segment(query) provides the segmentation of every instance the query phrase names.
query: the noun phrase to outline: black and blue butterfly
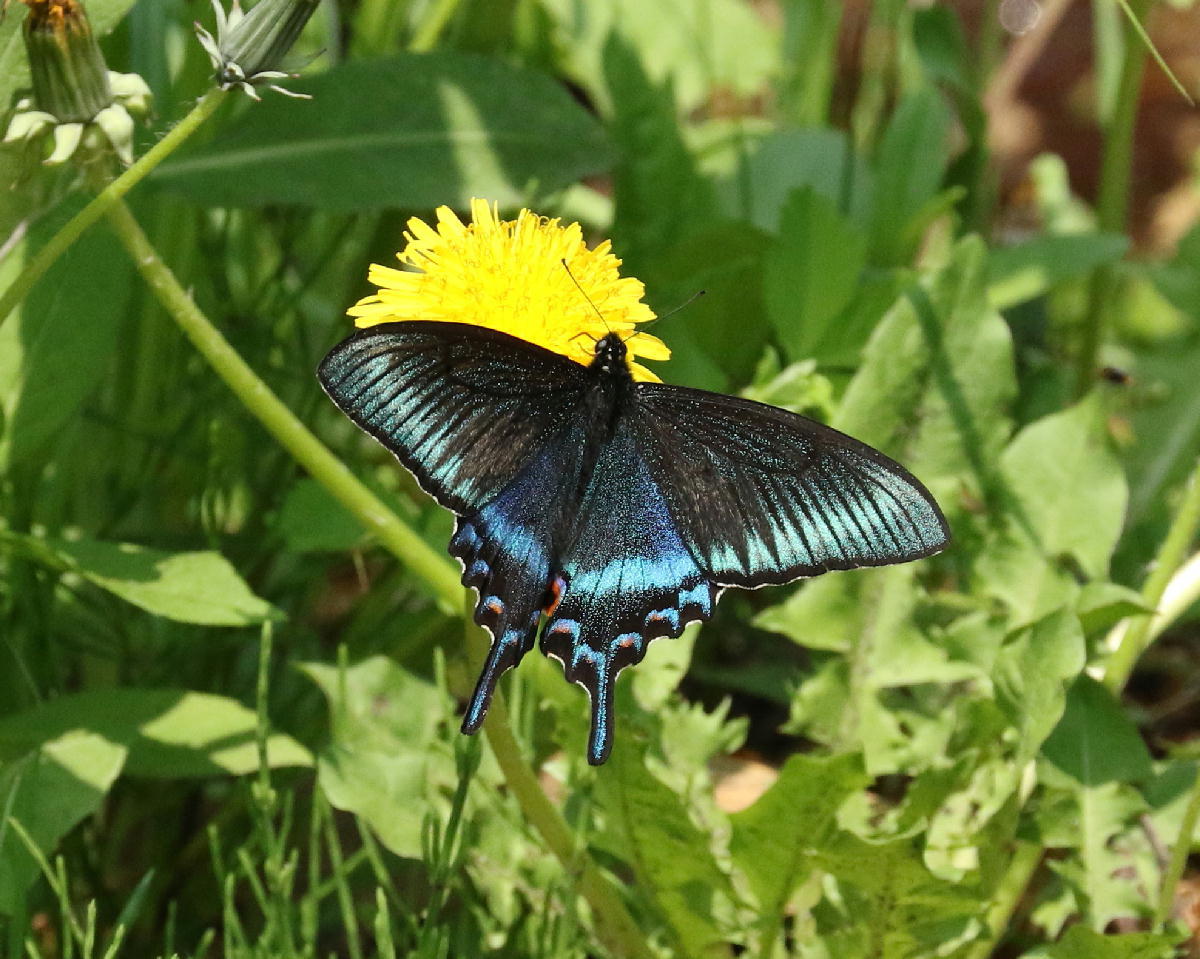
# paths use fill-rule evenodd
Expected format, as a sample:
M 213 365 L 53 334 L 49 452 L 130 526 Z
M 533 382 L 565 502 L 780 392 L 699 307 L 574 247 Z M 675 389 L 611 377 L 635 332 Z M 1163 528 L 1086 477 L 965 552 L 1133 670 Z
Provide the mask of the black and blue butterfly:
M 588 366 L 507 334 L 478 326 L 446 322 L 405 321 L 371 326 L 335 347 L 320 365 L 319 380 L 330 397 L 351 419 L 390 450 L 436 500 L 459 517 L 448 549 L 463 565 L 463 583 L 479 591 L 474 620 L 492 633 L 491 652 L 463 717 L 463 733 L 480 729 L 499 677 L 532 649 L 540 628 L 542 651 L 561 662 L 567 679 L 584 686 L 591 698 L 590 764 L 603 764 L 612 749 L 614 687 L 618 671 L 643 659 L 650 639 L 679 636 L 688 623 L 709 619 L 722 588 L 780 584 L 834 570 L 903 562 L 935 554 L 949 541 L 944 517 L 926 488 L 900 465 L 863 443 L 799 415 L 744 399 L 654 382 L 634 382 L 623 342 L 614 332 L 600 338 Z

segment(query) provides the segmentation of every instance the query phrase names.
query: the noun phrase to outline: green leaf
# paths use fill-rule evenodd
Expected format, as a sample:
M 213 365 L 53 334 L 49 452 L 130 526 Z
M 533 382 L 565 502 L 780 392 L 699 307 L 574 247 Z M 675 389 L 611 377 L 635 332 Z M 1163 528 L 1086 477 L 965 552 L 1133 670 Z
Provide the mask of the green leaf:
M 1104 935 L 1081 925 L 1074 925 L 1068 929 L 1060 941 L 1051 945 L 1038 947 L 1023 954 L 1022 959 L 1171 959 L 1178 955 L 1177 947 L 1181 944 L 1180 936 L 1152 933 L 1137 933 L 1118 935 Z
M 939 91 L 925 87 L 905 98 L 892 116 L 882 140 L 875 166 L 876 179 L 871 248 L 872 262 L 888 265 L 906 263 L 920 237 L 919 229 L 925 226 L 923 212 L 936 196 L 946 171 L 951 117 Z
M 1011 335 L 1003 319 L 987 305 L 985 293 L 985 247 L 977 237 L 969 237 L 958 243 L 948 264 L 929 275 L 900 298 L 875 330 L 864 351 L 863 363 L 847 389 L 833 426 L 897 456 L 928 486 L 952 518 L 964 485 L 984 501 L 996 499 L 994 463 L 1011 430 L 1007 410 L 1016 392 Z
M 784 764 L 776 781 L 752 806 L 731 817 L 730 852 L 758 900 L 763 917 L 781 917 L 792 893 L 813 870 L 812 853 L 829 842 L 836 825 L 835 816 L 843 801 L 870 783 L 858 754 L 844 754 L 827 757 L 794 755 Z
M 1089 676 L 1079 677 L 1069 691 L 1065 713 L 1044 746 L 1043 754 L 1057 769 L 1082 786 L 1095 786 L 1110 782 L 1136 782 L 1148 778 L 1152 772 L 1149 752 L 1135 726 L 1105 687 Z
M 295 483 L 287 493 L 274 524 L 289 550 L 300 553 L 348 550 L 365 541 L 361 523 L 321 485 L 311 478 L 302 478 Z
M 6 109 L 16 92 L 28 88 L 30 83 L 29 67 L 21 31 L 28 9 L 20 3 L 9 6 L 6 16 L 0 19 L 0 102 Z M 88 0 L 86 7 L 93 33 L 99 37 L 111 32 L 134 4 L 135 0 Z
M 1046 782 L 1067 790 L 1075 803 L 1078 819 L 1075 842 L 1080 850 L 1081 864 L 1068 861 L 1060 864 L 1057 871 L 1076 886 L 1091 926 L 1100 931 L 1114 918 L 1142 915 L 1150 910 L 1130 873 L 1127 845 L 1118 838 L 1135 824 L 1146 802 L 1128 785 L 1151 778 L 1152 770 L 1149 753 L 1138 732 L 1105 687 L 1086 675 L 1079 677 L 1069 691 L 1064 715 L 1042 749 L 1048 768 L 1042 776 Z
M 50 268 L 17 313 L 0 327 L 0 464 L 4 468 L 39 455 L 78 415 L 79 409 L 101 384 L 118 341 L 131 292 L 132 264 L 103 228 L 87 233 Z M 48 221 L 24 246 L 28 252 L 46 241 L 52 224 Z M 20 265 L 19 257 L 12 257 L 12 268 Z M 57 215 L 51 218 L 54 227 L 61 225 Z
M 858 226 L 864 228 L 869 224 L 871 198 L 873 194 L 872 175 L 862 158 L 853 152 L 848 139 L 841 131 L 824 128 L 774 131 L 752 147 L 731 180 L 725 184 L 721 194 L 726 214 L 751 222 L 760 229 L 772 233 L 780 231 L 782 214 L 791 196 L 798 190 L 809 188 Z
M 757 230 L 740 223 L 723 223 L 702 231 L 663 250 L 657 258 L 654 275 L 656 287 L 681 302 L 701 289 L 707 294 L 687 307 L 685 331 L 690 343 L 727 376 L 725 383 L 694 383 L 706 386 L 723 386 L 749 380 L 765 346 L 769 331 L 761 298 L 763 257 L 768 239 Z M 694 382 L 673 358 L 668 375 L 673 382 Z M 680 342 L 676 333 L 670 333 L 666 339 L 673 348 Z
M 1091 582 L 1082 587 L 1076 602 L 1076 612 L 1086 635 L 1093 636 L 1107 630 L 1126 617 L 1143 613 L 1153 613 L 1154 609 L 1146 604 L 1140 593 L 1119 584 L 1110 582 Z
M 121 771 L 127 751 L 121 746 L 89 731 L 73 730 L 46 741 L 43 745 L 0 770 L 0 898 L 0 913 L 10 916 L 25 915 L 24 894 L 41 870 L 9 820 L 16 819 L 48 860 L 61 838 L 80 821 L 98 810 L 106 794 Z
M 282 614 L 268 603 L 254 595 L 236 571 L 220 554 L 213 552 L 167 553 L 134 545 L 81 539 L 48 541 L 55 551 L 78 573 L 92 583 L 149 612 L 181 622 L 214 626 L 246 626 L 282 618 Z
M 782 345 L 792 360 L 813 357 L 824 360 L 821 344 L 845 324 L 837 322 L 859 288 L 860 274 L 865 264 L 867 237 L 838 212 L 832 202 L 808 187 L 793 192 L 781 214 L 780 235 L 767 251 L 764 266 L 764 295 L 767 314 Z
M 162 778 L 244 775 L 258 769 L 255 713 L 232 698 L 212 694 L 171 689 L 112 688 L 64 696 L 0 720 L 0 755 L 14 757 L 73 730 L 82 730 L 127 749 L 126 771 L 133 775 Z M 308 751 L 288 735 L 276 733 L 268 741 L 268 763 L 275 767 L 312 765 Z
M 431 684 L 406 671 L 384 656 L 373 656 L 342 670 L 328 664 L 306 663 L 300 668 L 319 686 L 328 700 L 332 722 L 331 742 L 319 755 L 318 774 L 322 790 L 333 805 L 362 817 L 390 850 L 403 857 L 422 858 L 422 826 L 437 788 L 455 780 L 454 764 L 449 752 L 433 748 L 437 727 L 451 712 L 446 697 Z
M 719 867 L 710 846 L 710 835 L 693 824 L 684 801 L 647 769 L 644 743 L 628 729 L 596 782 L 596 797 L 605 815 L 605 829 L 599 840 L 607 851 L 627 862 L 637 878 L 639 893 L 648 896 L 667 922 L 684 955 L 701 955 L 725 939 L 715 920 L 719 902 L 733 900 L 729 879 Z
M 425 55 L 412 54 L 372 61 L 345 61 L 326 72 L 289 83 L 291 89 L 313 95 L 313 101 L 273 96 L 240 115 L 205 145 L 174 156 L 155 171 L 151 181 L 208 205 L 296 204 L 337 211 L 376 210 L 382 207 L 421 208 L 446 204 L 463 210 L 471 197 L 484 197 L 506 207 L 528 202 L 531 194 L 544 195 L 608 168 L 611 153 L 598 123 L 549 77 L 490 59 L 442 51 Z
M 764 17 L 737 0 L 672 0 L 649 4 L 635 0 L 591 0 L 582 6 L 569 0 L 543 0 L 569 46 L 572 72 L 601 102 L 620 100 L 609 74 L 605 84 L 601 66 L 607 44 L 616 41 L 628 47 L 653 83 L 672 88 L 676 108 L 682 113 L 703 106 L 715 90 L 729 91 L 735 95 L 750 96 L 759 93 L 778 67 L 778 39 Z
M 1004 247 L 991 251 L 988 260 L 988 301 L 995 309 L 1006 309 L 1043 295 L 1061 282 L 1086 275 L 1099 266 L 1118 261 L 1128 249 L 1129 239 L 1121 234 L 1092 233 L 1085 234 L 1045 235 L 1015 246 Z
M 880 843 L 872 843 L 846 831 L 816 856 L 819 865 L 839 881 L 841 917 L 836 930 L 827 931 L 837 942 L 832 953 L 838 956 L 878 956 L 882 959 L 906 959 L 951 954 L 955 945 L 972 940 L 978 934 L 981 909 L 978 891 L 969 884 L 940 880 L 928 871 L 914 842 L 908 837 Z
M 1073 603 L 1077 590 L 1072 573 L 1072 564 L 1092 579 L 1107 579 L 1108 562 L 1122 530 L 1128 494 L 1122 467 L 1109 446 L 1099 398 L 1094 395 L 1066 410 L 1040 419 L 1021 431 L 1000 457 L 1007 495 L 1007 531 L 989 546 L 976 569 L 983 589 L 1007 603 L 1018 623 L 1031 621 L 1067 602 Z
M 1070 611 L 1063 608 L 1020 630 L 999 652 L 993 675 L 997 701 L 1018 734 L 1017 751 L 1011 762 L 1021 768 L 1034 757 L 1063 717 L 1067 699 L 1067 683 L 1078 675 L 1085 665 L 1086 653 L 1083 634 L 1076 616 Z
M 613 35 L 604 47 L 604 69 L 616 94 L 610 125 L 611 137 L 619 152 L 619 160 L 613 172 L 614 218 L 612 239 L 631 275 L 647 277 L 660 252 L 688 239 L 695 231 L 715 229 L 712 221 L 715 203 L 709 182 L 699 173 L 696 162 L 682 136 L 670 90 L 655 84 L 628 45 Z

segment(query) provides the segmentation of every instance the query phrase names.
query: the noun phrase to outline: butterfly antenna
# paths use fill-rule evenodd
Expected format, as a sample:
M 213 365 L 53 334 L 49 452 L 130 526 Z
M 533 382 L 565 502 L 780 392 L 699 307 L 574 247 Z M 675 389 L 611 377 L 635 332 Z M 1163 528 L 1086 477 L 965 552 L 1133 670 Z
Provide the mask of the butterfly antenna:
M 568 275 L 587 303 L 593 310 L 604 325 L 608 332 L 612 332 L 603 313 L 599 310 L 578 281 L 573 274 L 566 259 L 562 258 L 560 261 Z
M 647 328 L 681 311 L 690 305 L 700 297 L 706 294 L 706 290 L 700 289 L 695 292 L 682 303 L 673 308 L 666 313 L 655 317 L 643 326 Z M 639 335 L 649 335 L 645 328 L 636 330 L 631 333 L 630 338 Z
M 700 289 L 696 291 L 683 302 L 665 313 L 657 316 L 652 320 L 644 325 L 648 327 L 681 311 L 706 294 L 707 290 Z

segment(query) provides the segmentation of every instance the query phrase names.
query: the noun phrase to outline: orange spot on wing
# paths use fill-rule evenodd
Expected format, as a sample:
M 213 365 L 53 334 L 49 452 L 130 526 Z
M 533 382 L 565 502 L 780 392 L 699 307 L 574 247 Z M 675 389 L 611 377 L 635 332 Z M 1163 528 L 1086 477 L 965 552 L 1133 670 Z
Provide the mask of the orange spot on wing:
M 484 608 L 488 611 L 496 615 L 500 615 L 503 611 L 503 604 L 497 599 L 493 597 L 488 600 L 484 605 Z
M 561 576 L 556 575 L 552 579 L 547 590 L 548 598 L 543 610 L 546 616 L 552 616 L 557 609 L 562 598 L 565 582 Z
M 625 637 L 619 640 L 618 645 L 623 648 L 631 648 L 635 646 L 635 640 L 631 637 Z

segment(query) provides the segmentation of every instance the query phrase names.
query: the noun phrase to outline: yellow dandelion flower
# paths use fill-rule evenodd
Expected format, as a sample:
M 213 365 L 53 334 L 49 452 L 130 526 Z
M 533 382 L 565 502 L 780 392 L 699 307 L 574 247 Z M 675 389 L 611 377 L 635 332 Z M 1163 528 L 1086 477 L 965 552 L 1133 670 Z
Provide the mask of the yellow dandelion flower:
M 417 217 L 408 220 L 407 244 L 397 257 L 409 270 L 371 264 L 368 279 L 380 289 L 348 309 L 359 327 L 405 320 L 443 321 L 473 324 L 499 330 L 586 364 L 593 359 L 595 342 L 611 331 L 625 339 L 633 378 L 658 382 L 658 378 L 635 359 L 666 360 L 671 352 L 660 339 L 635 329 L 656 316 L 642 300 L 644 288 L 639 279 L 619 276 L 620 259 L 612 254 L 609 240 L 588 249 L 578 222 L 563 226 L 558 218 L 545 218 L 523 209 L 514 220 L 499 220 L 497 209 L 484 200 L 471 200 L 471 224 L 465 225 L 449 207 L 438 207 L 436 230 Z

